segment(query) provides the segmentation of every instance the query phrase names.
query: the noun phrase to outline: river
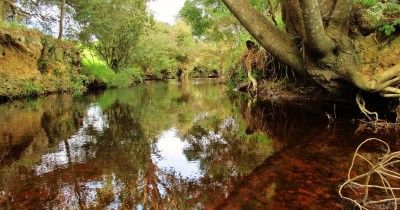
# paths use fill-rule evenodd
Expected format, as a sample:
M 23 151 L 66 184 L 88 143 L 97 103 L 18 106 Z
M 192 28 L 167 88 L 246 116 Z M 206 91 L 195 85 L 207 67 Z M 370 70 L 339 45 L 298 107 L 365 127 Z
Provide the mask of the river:
M 199 79 L 182 82 L 177 80 L 161 81 L 150 81 L 125 89 L 111 89 L 81 96 L 73 96 L 68 94 L 52 95 L 35 99 L 14 101 L 0 104 L 0 209 L 218 209 L 346 209 L 350 204 L 340 199 L 337 190 L 346 178 L 351 159 L 356 148 L 366 138 L 375 137 L 384 138 L 394 150 L 399 150 L 400 144 L 396 130 L 377 129 L 354 120 L 358 115 L 339 104 L 258 102 L 236 93 L 229 92 L 226 87 L 211 79 Z M 370 157 L 379 152 L 373 148 L 369 148 Z M 333 122 L 328 120 L 328 115 L 336 118 Z

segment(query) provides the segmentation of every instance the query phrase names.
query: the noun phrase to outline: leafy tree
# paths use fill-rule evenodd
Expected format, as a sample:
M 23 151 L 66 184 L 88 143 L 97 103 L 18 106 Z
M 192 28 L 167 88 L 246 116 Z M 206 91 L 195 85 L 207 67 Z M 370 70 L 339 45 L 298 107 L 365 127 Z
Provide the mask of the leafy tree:
M 235 39 L 237 34 L 243 29 L 242 25 L 235 18 L 220 0 L 187 0 L 184 5 L 180 12 L 180 16 L 186 21 L 192 25 L 194 35 L 200 37 L 204 36 L 206 38 L 210 40 L 219 41 L 217 40 Z M 270 4 L 277 5 L 275 0 L 264 1 L 252 0 L 250 2 L 258 12 L 259 11 L 264 14 L 273 14 Z M 269 17 L 275 17 L 275 15 L 269 15 Z
M 180 63 L 184 63 L 188 61 L 188 60 L 192 58 L 189 58 L 191 52 L 196 48 L 193 35 L 192 34 L 192 29 L 186 22 L 182 21 L 178 21 L 175 25 L 171 27 L 171 36 L 177 50 L 176 58 Z
M 174 72 L 177 68 L 178 64 L 176 59 L 178 51 L 173 39 L 170 26 L 164 23 L 157 22 L 153 25 L 149 25 L 140 37 L 139 41 L 137 45 L 136 50 L 133 56 L 135 64 L 139 66 L 143 70 L 147 76 L 159 79 L 162 79 L 169 72 L 176 73 Z
M 242 28 L 239 22 L 232 16 L 224 5 L 220 1 L 200 0 L 189 0 L 185 2 L 183 9 L 181 9 L 180 14 L 184 20 L 191 24 L 192 28 L 193 35 L 199 37 L 203 37 L 207 39 L 216 41 L 231 38 L 234 33 Z
M 74 3 L 75 12 L 76 12 L 75 18 L 79 23 L 81 27 L 80 39 L 85 43 L 95 49 L 100 58 L 106 62 L 109 67 L 116 71 L 131 66 L 132 57 L 144 24 L 147 20 L 147 17 L 145 9 L 145 2 L 141 0 L 114 0 L 110 1 L 106 0 L 94 0 L 84 2 L 78 1 Z
M 152 25 L 148 25 L 145 31 L 141 36 L 134 55 L 134 61 L 145 73 L 149 77 L 161 79 L 161 78 L 180 77 L 187 77 L 195 70 L 203 70 L 196 76 L 203 77 L 209 76 L 209 70 L 216 69 L 220 69 L 221 57 L 220 59 L 221 49 L 215 43 L 211 44 L 205 41 L 199 39 L 195 39 L 192 34 L 192 28 L 184 21 L 178 21 L 175 25 L 171 26 L 167 24 L 156 22 Z
M 252 39 L 250 35 L 240 23 L 234 17 L 221 1 L 203 0 L 188 0 L 180 12 L 181 17 L 191 25 L 193 29 L 193 34 L 198 37 L 197 56 L 192 66 L 196 67 L 192 75 L 199 76 L 211 75 L 216 77 L 215 72 L 220 76 L 222 71 L 224 76 L 232 76 L 231 72 L 241 72 L 242 70 L 235 67 L 238 62 L 240 62 L 240 58 L 243 54 L 246 48 L 245 44 L 247 40 Z M 272 8 L 266 1 L 250 1 L 259 12 L 272 14 Z M 272 5 L 276 7 L 278 2 L 271 0 Z

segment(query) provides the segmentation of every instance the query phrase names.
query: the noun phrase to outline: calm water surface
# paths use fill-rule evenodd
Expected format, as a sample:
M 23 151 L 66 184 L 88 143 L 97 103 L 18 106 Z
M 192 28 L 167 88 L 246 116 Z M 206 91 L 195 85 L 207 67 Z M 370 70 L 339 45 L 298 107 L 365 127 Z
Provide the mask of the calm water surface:
M 16 101 L 0 105 L 0 209 L 86 209 L 90 208 L 111 209 L 333 209 L 342 209 L 346 207 L 337 195 L 337 187 L 344 181 L 354 150 L 361 141 L 369 137 L 384 137 L 394 149 L 400 148 L 396 132 L 383 133 L 352 121 L 352 115 L 338 105 L 334 109 L 329 105 L 281 104 L 249 101 L 243 97 L 225 92 L 227 88 L 212 80 L 193 80 L 186 82 L 172 80 L 165 82 L 147 82 L 131 88 L 105 91 L 100 93 L 77 97 L 69 95 L 54 95 L 30 101 Z M 336 123 L 329 124 L 325 114 L 337 115 Z

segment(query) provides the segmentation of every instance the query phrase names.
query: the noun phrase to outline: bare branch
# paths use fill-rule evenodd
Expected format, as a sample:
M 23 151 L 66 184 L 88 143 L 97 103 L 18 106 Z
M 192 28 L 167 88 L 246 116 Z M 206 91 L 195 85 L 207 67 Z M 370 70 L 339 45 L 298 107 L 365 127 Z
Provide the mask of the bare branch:
M 299 0 L 300 6 L 303 11 L 303 17 L 306 34 L 307 38 L 306 43 L 308 48 L 313 52 L 323 56 L 331 52 L 335 48 L 335 44 L 332 39 L 326 36 L 320 11 L 319 5 L 317 0 Z

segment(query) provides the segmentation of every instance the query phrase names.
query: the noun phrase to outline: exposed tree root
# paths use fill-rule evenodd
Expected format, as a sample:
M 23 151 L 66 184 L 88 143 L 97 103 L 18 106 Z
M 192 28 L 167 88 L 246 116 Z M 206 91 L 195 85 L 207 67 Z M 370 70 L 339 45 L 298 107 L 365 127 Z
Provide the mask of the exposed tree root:
M 371 112 L 365 108 L 365 102 L 362 96 L 361 90 L 368 92 L 375 93 L 379 93 L 382 97 L 389 98 L 400 98 L 400 63 L 392 67 L 385 70 L 371 77 L 365 75 L 358 72 L 353 75 L 352 80 L 356 86 L 360 88 L 360 90 L 357 94 L 356 99 L 357 104 L 361 111 L 369 120 L 373 121 L 379 121 L 377 112 Z M 375 116 L 374 120 L 371 115 Z
M 252 75 L 252 69 L 251 64 L 247 59 L 245 65 L 246 66 L 247 74 L 249 80 L 250 80 L 251 87 L 250 91 L 251 90 L 253 94 L 257 94 L 257 89 L 258 91 L 257 84 L 258 86 L 257 81 Z
M 253 68 L 255 69 L 264 68 L 266 64 L 265 54 L 265 50 L 258 50 L 258 48 L 254 47 L 252 47 L 244 54 L 241 60 L 245 67 L 247 72 L 247 76 L 250 82 L 251 87 L 250 89 L 253 94 L 256 94 L 258 89 L 257 86 L 257 80 L 253 77 L 252 72 Z
M 357 148 L 353 157 L 351 165 L 349 169 L 347 181 L 340 186 L 339 191 L 341 198 L 348 200 L 352 202 L 361 209 L 377 208 L 380 205 L 388 205 L 394 209 L 396 209 L 400 201 L 399 195 L 400 189 L 399 182 L 400 184 L 400 174 L 399 170 L 400 162 L 400 151 L 395 152 L 391 152 L 388 144 L 381 140 L 376 138 L 369 138 L 360 144 Z M 375 142 L 380 144 L 386 151 L 382 157 L 378 158 L 378 162 L 374 163 L 362 154 L 360 150 L 366 142 Z M 358 161 L 363 162 L 370 166 L 370 170 L 359 175 L 354 176 L 356 163 Z M 357 195 L 360 190 L 363 190 L 363 196 L 359 198 L 353 198 L 343 195 L 343 191 L 345 188 L 349 188 Z M 377 192 L 385 194 L 385 196 L 380 196 L 381 199 L 374 200 L 370 195 Z M 372 175 L 378 176 L 380 182 L 376 183 L 371 183 Z M 395 186 L 392 186 L 394 182 Z
M 365 104 L 366 106 L 365 100 L 363 99 L 361 90 L 359 90 L 356 96 L 356 101 L 359 108 L 364 115 L 371 121 L 378 121 L 379 119 L 378 113 L 376 112 L 370 112 L 370 111 L 366 109 Z M 370 116 L 373 115 L 375 116 L 375 119 Z
M 288 72 L 288 66 L 284 64 L 279 61 L 264 49 L 258 49 L 255 43 L 251 41 L 246 42 L 248 49 L 248 51 L 243 55 L 241 59 L 242 67 L 245 68 L 249 82 L 248 89 L 253 97 L 257 94 L 258 88 L 258 83 L 256 79 L 253 75 L 254 72 L 257 72 L 259 76 L 261 76 L 264 78 L 268 78 L 268 80 L 275 81 L 279 77 L 283 78 L 283 71 L 285 74 L 284 80 L 289 77 Z M 278 72 L 281 72 L 281 75 L 278 75 Z

